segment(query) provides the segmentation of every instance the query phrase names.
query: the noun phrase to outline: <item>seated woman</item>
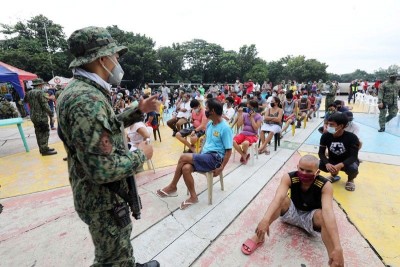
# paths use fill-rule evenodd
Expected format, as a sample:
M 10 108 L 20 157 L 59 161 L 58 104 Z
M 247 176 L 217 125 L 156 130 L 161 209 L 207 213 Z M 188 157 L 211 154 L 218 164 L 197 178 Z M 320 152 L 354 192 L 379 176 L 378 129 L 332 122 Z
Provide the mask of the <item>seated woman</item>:
M 247 105 L 247 113 L 243 112 L 243 108 L 238 109 L 238 115 L 235 122 L 239 128 L 243 125 L 243 128 L 241 132 L 233 138 L 233 145 L 236 150 L 240 153 L 241 157 L 240 161 L 244 164 L 246 164 L 250 156 L 247 152 L 249 146 L 258 141 L 258 129 L 260 128 L 262 121 L 262 116 L 256 112 L 258 109 L 258 102 L 254 100 L 250 100 Z
M 195 145 L 199 137 L 205 134 L 205 130 L 208 122 L 204 109 L 198 100 L 195 99 L 190 101 L 191 112 L 192 126 L 186 129 L 183 129 L 178 132 L 175 137 L 182 143 L 190 149 L 186 152 L 192 153 L 196 152 Z M 184 138 L 190 135 L 190 143 Z
M 264 153 L 268 154 L 270 153 L 266 145 L 271 141 L 273 136 L 277 133 L 281 133 L 282 127 L 281 129 L 282 123 L 283 111 L 281 107 L 279 98 L 276 96 L 272 98 L 270 104 L 271 108 L 267 109 L 265 113 L 264 122 L 261 128 L 261 136 L 260 136 L 262 144 L 258 151 L 259 154 Z M 268 132 L 267 139 L 264 134 Z
M 135 151 L 140 143 L 144 141 L 150 140 L 150 133 L 152 130 L 152 128 L 147 126 L 144 122 L 138 122 L 133 124 L 129 127 L 127 131 L 128 141 L 128 147 L 131 152 Z

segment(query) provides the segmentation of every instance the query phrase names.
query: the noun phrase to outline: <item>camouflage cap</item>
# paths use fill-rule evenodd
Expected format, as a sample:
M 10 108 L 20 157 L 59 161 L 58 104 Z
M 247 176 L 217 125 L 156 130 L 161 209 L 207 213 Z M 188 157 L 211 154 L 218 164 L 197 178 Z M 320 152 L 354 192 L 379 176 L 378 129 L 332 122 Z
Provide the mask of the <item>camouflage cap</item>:
M 72 68 L 84 65 L 93 61 L 100 57 L 112 55 L 117 53 L 121 56 L 123 54 L 127 51 L 127 47 L 118 45 L 107 30 L 103 28 L 99 27 L 90 26 L 82 29 L 77 30 L 71 34 L 68 40 L 69 50 L 74 55 L 75 59 L 70 63 L 69 68 Z
M 36 86 L 40 85 L 45 84 L 44 80 L 40 78 L 35 78 L 37 79 L 32 80 L 32 86 Z

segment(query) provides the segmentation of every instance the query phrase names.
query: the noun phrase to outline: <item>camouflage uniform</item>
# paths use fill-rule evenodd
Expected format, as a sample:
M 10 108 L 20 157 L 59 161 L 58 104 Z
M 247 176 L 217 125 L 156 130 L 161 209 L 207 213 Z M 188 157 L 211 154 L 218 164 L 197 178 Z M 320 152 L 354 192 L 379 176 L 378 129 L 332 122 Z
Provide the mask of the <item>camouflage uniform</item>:
M 0 96 L 0 119 L 16 118 L 18 117 L 18 113 L 14 107 L 2 96 Z
M 132 223 L 123 228 L 119 226 L 112 216 L 112 210 L 117 202 L 121 203 L 125 202 L 119 196 L 109 190 L 104 184 L 116 181 L 121 181 L 122 188 L 127 190 L 126 178 L 132 174 L 138 166 L 146 160 L 144 155 L 140 150 L 130 153 L 125 150 L 121 125 L 128 126 L 143 119 L 143 113 L 137 109 L 128 108 L 118 116 L 114 113 L 108 89 L 89 79 L 75 74 L 73 79 L 58 98 L 57 112 L 59 121 L 59 133 L 62 137 L 68 156 L 68 167 L 70 184 L 72 188 L 75 208 L 79 216 L 88 226 L 95 248 L 95 258 L 93 266 L 135 266 L 135 261 L 130 236 L 132 229 Z M 102 28 L 89 27 L 75 31 L 68 40 L 71 52 L 76 58 L 69 67 L 77 67 L 93 61 L 99 57 L 117 53 L 121 55 L 126 51 L 125 47 L 117 46 L 107 31 Z M 93 52 L 86 53 L 87 42 L 92 48 Z
M 389 122 L 392 118 L 396 117 L 398 111 L 397 100 L 400 88 L 400 85 L 395 79 L 393 80 L 386 81 L 380 85 L 378 93 L 378 104 L 383 103 L 384 107 L 380 109 L 379 120 L 380 132 L 385 131 L 385 123 Z M 397 74 L 391 74 L 390 76 L 397 78 Z M 389 115 L 385 117 L 388 109 Z
M 34 125 L 36 138 L 41 155 L 48 154 L 49 150 L 48 143 L 50 133 L 49 124 L 49 117 L 52 118 L 54 114 L 50 109 L 48 103 L 48 99 L 45 92 L 41 89 L 35 89 L 28 91 L 25 96 L 24 101 L 30 105 L 30 118 Z M 34 79 L 32 85 L 34 86 L 38 86 L 44 83 L 42 79 Z M 55 154 L 54 152 L 49 154 Z
M 335 99 L 336 92 L 337 88 L 337 86 L 333 85 L 332 84 L 330 81 L 327 81 L 326 84 L 326 88 L 327 94 L 325 100 L 325 112 L 329 111 L 328 110 L 328 107 L 329 105 L 334 103 Z

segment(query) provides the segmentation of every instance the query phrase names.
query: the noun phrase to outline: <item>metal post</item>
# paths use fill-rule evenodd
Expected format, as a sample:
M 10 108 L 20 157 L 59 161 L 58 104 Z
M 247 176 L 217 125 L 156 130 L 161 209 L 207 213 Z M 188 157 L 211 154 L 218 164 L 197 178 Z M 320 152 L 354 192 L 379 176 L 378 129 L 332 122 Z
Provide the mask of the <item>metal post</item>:
M 54 75 L 52 63 L 52 59 L 49 46 L 48 37 L 47 32 L 46 25 L 44 22 L 44 27 L 46 40 L 47 46 L 47 50 L 49 54 L 50 63 L 51 67 L 52 76 L 54 79 Z

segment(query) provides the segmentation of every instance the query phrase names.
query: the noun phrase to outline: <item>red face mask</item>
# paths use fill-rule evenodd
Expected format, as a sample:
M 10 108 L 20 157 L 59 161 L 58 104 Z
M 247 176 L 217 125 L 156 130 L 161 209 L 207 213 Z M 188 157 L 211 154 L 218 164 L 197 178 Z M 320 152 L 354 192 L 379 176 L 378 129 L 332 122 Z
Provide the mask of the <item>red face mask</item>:
M 297 172 L 297 176 L 298 176 L 300 181 L 303 183 L 308 183 L 312 182 L 315 178 L 315 174 L 311 174 L 303 173 L 299 171 Z

